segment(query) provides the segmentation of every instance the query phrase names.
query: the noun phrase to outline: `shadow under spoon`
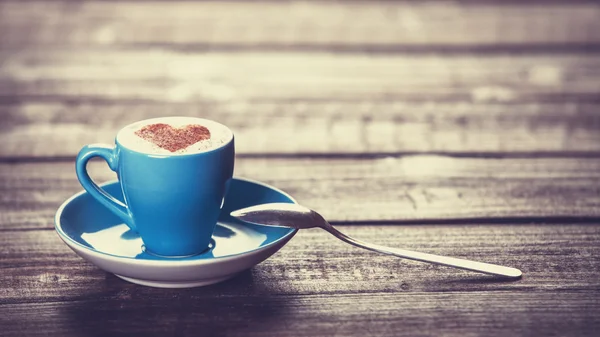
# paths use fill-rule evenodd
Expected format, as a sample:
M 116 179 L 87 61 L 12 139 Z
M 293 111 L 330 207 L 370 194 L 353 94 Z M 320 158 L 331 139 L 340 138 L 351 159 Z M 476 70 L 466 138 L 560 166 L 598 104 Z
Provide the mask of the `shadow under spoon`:
M 288 203 L 270 203 L 249 207 L 231 212 L 231 216 L 245 222 L 260 225 L 304 229 L 318 227 L 327 231 L 339 239 L 352 245 L 369 250 L 408 259 L 451 267 L 508 278 L 517 279 L 522 276 L 522 272 L 515 268 L 462 259 L 412 251 L 369 243 L 352 238 L 339 231 L 325 220 L 321 215 L 314 211 L 301 205 Z

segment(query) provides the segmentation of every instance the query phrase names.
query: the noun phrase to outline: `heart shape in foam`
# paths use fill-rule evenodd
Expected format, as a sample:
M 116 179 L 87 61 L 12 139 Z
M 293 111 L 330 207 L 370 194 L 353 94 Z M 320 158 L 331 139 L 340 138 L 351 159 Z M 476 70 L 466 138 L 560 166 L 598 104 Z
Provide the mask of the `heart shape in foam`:
M 170 125 L 162 123 L 147 125 L 135 132 L 136 135 L 158 146 L 171 152 L 175 152 L 201 141 L 210 139 L 211 135 L 209 129 L 200 125 L 189 125 L 179 128 L 174 128 Z

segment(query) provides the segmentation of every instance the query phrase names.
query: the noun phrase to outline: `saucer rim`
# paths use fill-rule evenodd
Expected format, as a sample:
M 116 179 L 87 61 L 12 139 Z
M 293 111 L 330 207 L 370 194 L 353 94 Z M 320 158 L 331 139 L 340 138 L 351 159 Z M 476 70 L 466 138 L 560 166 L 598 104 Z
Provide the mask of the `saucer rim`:
M 79 243 L 64 232 L 60 220 L 66 206 L 76 199 L 87 193 L 87 191 L 83 190 L 65 200 L 56 211 L 54 218 L 54 228 L 61 240 L 74 250 L 82 250 L 99 258 L 112 260 L 116 262 L 124 262 L 138 265 L 176 267 L 207 265 L 219 262 L 226 262 L 244 256 L 256 254 L 269 249 L 279 244 L 283 241 L 285 245 L 299 230 L 291 228 L 289 232 L 266 245 L 242 252 L 225 256 L 215 257 L 204 259 L 180 260 L 151 260 L 137 259 L 134 257 L 130 257 L 106 253 Z M 299 203 L 291 195 L 271 185 L 252 179 L 240 177 L 233 177 L 232 179 L 256 184 L 275 191 L 289 198 L 295 204 Z M 99 186 L 104 186 L 112 184 L 119 183 L 118 178 L 99 184 Z

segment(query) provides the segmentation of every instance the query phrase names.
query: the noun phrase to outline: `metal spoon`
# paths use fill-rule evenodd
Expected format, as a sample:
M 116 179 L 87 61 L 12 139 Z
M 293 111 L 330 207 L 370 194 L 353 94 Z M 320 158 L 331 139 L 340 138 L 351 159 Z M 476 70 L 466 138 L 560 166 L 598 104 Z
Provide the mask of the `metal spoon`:
M 522 272 L 518 269 L 491 264 L 435 255 L 426 253 L 415 252 L 402 249 L 394 248 L 368 243 L 354 239 L 346 235 L 339 231 L 330 224 L 319 214 L 312 210 L 300 205 L 288 203 L 270 203 L 250 207 L 231 212 L 231 216 L 240 220 L 254 224 L 281 227 L 288 227 L 300 229 L 319 227 L 327 231 L 341 240 L 358 247 L 377 252 L 392 255 L 403 258 L 436 264 L 487 274 L 511 278 L 521 278 Z

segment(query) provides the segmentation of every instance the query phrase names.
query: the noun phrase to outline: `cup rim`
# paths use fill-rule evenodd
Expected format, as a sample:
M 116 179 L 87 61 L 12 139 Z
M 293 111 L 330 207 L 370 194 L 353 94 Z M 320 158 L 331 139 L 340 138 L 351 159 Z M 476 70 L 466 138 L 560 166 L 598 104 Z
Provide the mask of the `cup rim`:
M 201 156 L 221 150 L 234 142 L 235 135 L 229 127 L 221 123 L 214 120 L 199 117 L 177 116 L 166 116 L 164 117 L 159 117 L 144 119 L 130 123 L 121 128 L 117 133 L 114 140 L 118 149 L 127 151 L 142 155 L 148 156 L 154 158 L 171 158 L 184 157 Z M 127 128 L 135 124 L 142 122 L 149 122 L 155 120 L 161 120 L 168 118 L 177 118 L 194 119 L 202 123 L 202 121 L 208 122 L 211 124 L 216 124 L 224 128 L 229 132 L 230 138 L 225 142 L 218 146 L 205 151 L 190 153 L 175 153 L 171 154 L 165 153 L 151 153 L 138 151 L 126 146 L 119 141 L 119 135 Z

